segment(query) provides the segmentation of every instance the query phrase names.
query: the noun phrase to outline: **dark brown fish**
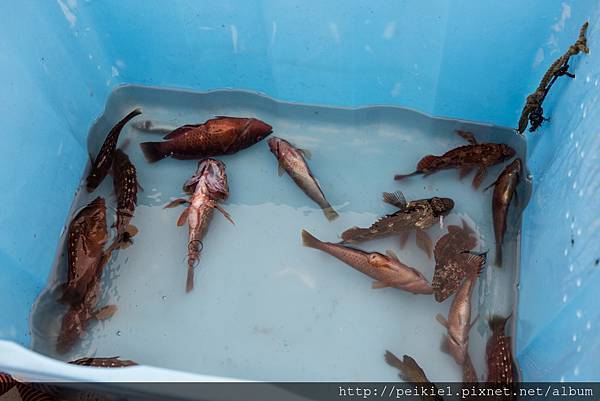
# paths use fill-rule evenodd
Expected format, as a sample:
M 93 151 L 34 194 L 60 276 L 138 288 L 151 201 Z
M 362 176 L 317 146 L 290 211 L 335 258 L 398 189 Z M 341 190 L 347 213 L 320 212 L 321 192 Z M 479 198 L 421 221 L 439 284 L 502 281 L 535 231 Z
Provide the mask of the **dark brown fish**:
M 110 357 L 108 358 L 84 358 L 78 359 L 74 361 L 68 363 L 78 365 L 84 366 L 106 368 L 117 368 L 133 366 L 139 365 L 135 362 L 130 360 L 120 360 L 119 357 Z
M 279 166 L 279 174 L 282 175 L 284 170 L 310 199 L 320 206 L 328 220 L 333 220 L 338 217 L 338 213 L 334 210 L 326 199 L 319 184 L 313 175 L 305 160 L 304 156 L 309 155 L 308 151 L 301 149 L 297 149 L 285 140 L 277 137 L 271 137 L 268 141 L 269 148 L 278 160 Z
M 488 187 L 494 186 L 492 201 L 493 218 L 496 247 L 495 264 L 500 267 L 502 266 L 502 247 L 504 236 L 506 231 L 507 223 L 508 210 L 513 197 L 516 193 L 516 189 L 519 183 L 522 167 L 521 159 L 517 158 L 505 168 L 499 176 L 497 180 Z
M 38 390 L 36 385 L 32 384 L 20 382 L 16 384 L 21 401 L 57 401 L 60 399 L 53 395 L 45 393 L 45 392 Z
M 262 140 L 272 132 L 272 127 L 260 120 L 253 118 L 242 118 L 219 116 L 202 124 L 186 125 L 179 127 L 164 137 L 168 141 L 162 142 L 146 142 L 140 144 L 145 157 L 151 163 L 158 161 L 169 156 L 178 159 L 195 159 L 232 154 L 248 147 Z
M 379 288 L 392 287 L 418 294 L 431 294 L 433 291 L 427 280 L 419 271 L 400 262 L 397 256 L 392 251 L 388 251 L 388 256 L 375 252 L 369 253 L 343 245 L 320 241 L 305 230 L 302 230 L 302 237 L 303 245 L 312 248 L 320 250 L 333 256 L 361 272 L 376 280 L 373 284 L 373 288 Z
M 121 149 L 117 149 L 113 166 L 113 183 L 115 192 L 117 199 L 117 217 L 115 225 L 117 233 L 113 243 L 115 248 L 125 248 L 132 244 L 132 238 L 138 231 L 136 227 L 130 224 L 131 219 L 133 218 L 137 202 L 138 181 L 135 167 L 131 162 L 128 156 Z
M 138 108 L 131 112 L 114 126 L 107 136 L 97 156 L 92 162 L 91 169 L 86 181 L 86 187 L 88 192 L 94 191 L 104 179 L 111 168 L 119 136 L 124 126 L 133 118 L 143 112 Z
M 400 180 L 414 175 L 423 174 L 427 176 L 442 170 L 456 168 L 460 168 L 460 177 L 461 179 L 472 171 L 473 168 L 478 168 L 477 172 L 473 180 L 472 184 L 474 188 L 478 188 L 486 175 L 487 168 L 511 158 L 516 154 L 515 150 L 506 144 L 490 143 L 486 143 L 478 144 L 472 132 L 456 131 L 458 135 L 466 139 L 469 143 L 469 145 L 462 146 L 451 150 L 440 156 L 428 155 L 422 158 L 419 162 L 416 169 L 413 173 L 402 175 L 396 175 L 394 180 Z
M 505 326 L 508 319 L 496 316 L 489 320 L 489 324 L 492 334 L 487 343 L 486 350 L 486 358 L 488 371 L 487 382 L 504 385 L 510 385 L 516 381 L 517 372 L 513 360 L 511 348 L 511 337 L 505 335 Z
M 454 298 L 450 308 L 447 321 L 442 315 L 438 314 L 436 318 L 447 330 L 443 345 L 445 350 L 455 359 L 456 363 L 462 366 L 468 361 L 468 347 L 469 333 L 472 326 L 471 319 L 471 296 L 479 274 L 486 262 L 486 255 L 481 255 L 469 254 L 468 269 L 467 276 Z
M 438 393 L 438 389 L 427 377 L 423 370 L 413 358 L 407 355 L 404 355 L 402 360 L 400 359 L 390 351 L 386 351 L 385 356 L 386 362 L 391 366 L 397 368 L 400 372 L 399 376 L 403 381 L 411 383 L 421 383 L 426 386 L 423 387 L 429 391 L 434 388 L 435 395 L 422 395 L 421 398 L 425 401 L 443 401 L 443 398 Z
M 448 225 L 448 233 L 443 236 L 437 241 L 434 251 L 436 265 L 432 282 L 435 298 L 437 302 L 442 302 L 456 291 L 467 274 L 468 264 L 470 258 L 467 252 L 473 249 L 477 246 L 478 240 L 476 234 L 466 221 L 462 220 L 462 227 L 455 225 Z
M 454 208 L 454 201 L 449 198 L 441 198 L 435 197 L 407 202 L 401 191 L 394 193 L 383 193 L 383 201 L 401 209 L 393 213 L 382 217 L 367 228 L 352 227 L 341 234 L 342 241 L 346 243 L 358 243 L 374 239 L 395 235 L 399 235 L 401 239 L 401 245 L 405 245 L 406 235 L 415 229 L 417 233 L 417 243 L 430 257 L 433 246 L 429 235 L 424 231 L 440 220 L 440 218 L 447 215 Z
M 177 225 L 182 226 L 187 220 L 189 227 L 188 256 L 188 271 L 186 291 L 190 292 L 193 288 L 194 282 L 194 267 L 200 256 L 202 241 L 208 229 L 215 208 L 220 211 L 232 224 L 234 222 L 229 215 L 219 204 L 228 198 L 229 191 L 224 162 L 208 158 L 199 162 L 196 174 L 184 184 L 184 191 L 192 195 L 190 199 L 177 199 L 169 203 L 165 208 L 185 204 L 190 204 L 182 213 L 178 220 Z
M 96 277 L 99 266 L 103 263 L 106 256 L 103 248 L 108 239 L 108 233 L 106 221 L 106 210 L 105 201 L 102 197 L 98 197 L 79 211 L 69 225 L 67 237 L 68 280 L 63 286 L 61 301 L 74 305 L 82 301 Z

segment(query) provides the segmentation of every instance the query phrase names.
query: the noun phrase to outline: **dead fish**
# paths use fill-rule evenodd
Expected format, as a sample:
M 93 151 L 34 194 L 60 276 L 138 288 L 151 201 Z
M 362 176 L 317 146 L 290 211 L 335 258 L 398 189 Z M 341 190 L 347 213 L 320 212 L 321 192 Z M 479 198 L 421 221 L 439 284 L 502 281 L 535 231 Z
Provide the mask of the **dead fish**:
M 499 176 L 497 180 L 488 187 L 494 186 L 494 190 L 492 200 L 493 218 L 496 247 L 495 264 L 500 267 L 502 266 L 502 247 L 504 236 L 506 231 L 508 210 L 514 195 L 516 195 L 516 189 L 519 183 L 521 173 L 522 165 L 521 159 L 517 158 L 505 168 Z
M 139 184 L 137 180 L 136 169 L 125 152 L 121 149 L 117 149 L 113 166 L 113 184 L 117 200 L 117 217 L 115 225 L 117 233 L 113 243 L 113 248 L 126 248 L 132 244 L 132 237 L 136 235 L 138 231 L 136 227 L 130 224 L 131 219 L 133 218 L 137 203 L 137 193 Z
M 342 242 L 349 243 L 357 243 L 393 235 L 399 235 L 402 246 L 411 230 L 417 230 L 417 243 L 430 257 L 433 248 L 432 241 L 428 234 L 424 231 L 439 221 L 440 217 L 446 216 L 454 207 L 454 201 L 449 198 L 441 198 L 435 197 L 428 199 L 423 199 L 407 202 L 401 191 L 393 193 L 383 193 L 383 201 L 401 209 L 396 212 L 384 216 L 367 228 L 352 227 L 341 234 Z
M 165 142 L 146 142 L 139 144 L 148 162 L 153 163 L 167 157 L 171 157 L 184 160 L 189 159 L 196 159 L 233 154 L 254 144 L 268 136 L 272 131 L 272 127 L 260 120 L 253 118 L 242 118 L 220 116 L 209 120 L 202 124 L 184 125 L 176 129 L 164 137 Z
M 76 304 L 80 303 L 95 279 L 99 266 L 105 262 L 107 257 L 103 248 L 108 240 L 108 233 L 106 221 L 106 208 L 104 198 L 98 197 L 77 213 L 69 225 L 67 236 L 68 281 L 62 286 L 62 293 L 61 302 Z
M 471 323 L 471 296 L 479 274 L 486 262 L 486 255 L 469 254 L 468 269 L 467 276 L 454 298 L 450 308 L 447 321 L 442 315 L 438 314 L 436 318 L 447 330 L 443 345 L 445 351 L 449 353 L 455 360 L 457 364 L 463 366 L 467 360 L 468 354 L 468 347 L 469 333 L 473 323 Z
M 92 162 L 92 166 L 86 181 L 86 187 L 88 192 L 94 191 L 104 179 L 111 168 L 119 136 L 124 126 L 134 117 L 141 114 L 142 112 L 140 108 L 136 108 L 115 125 L 108 134 L 98 154 Z
M 219 204 L 228 198 L 229 191 L 224 162 L 208 158 L 199 162 L 196 174 L 184 184 L 184 191 L 192 195 L 190 199 L 177 199 L 169 203 L 165 208 L 173 207 L 183 204 L 190 205 L 182 212 L 176 224 L 181 227 L 187 220 L 189 227 L 188 258 L 188 271 L 186 291 L 190 292 L 193 288 L 194 282 L 194 267 L 200 256 L 202 240 L 208 229 L 215 207 L 233 224 L 231 217 Z
M 456 291 L 467 274 L 468 264 L 470 260 L 468 252 L 477 247 L 478 239 L 474 230 L 462 219 L 462 227 L 455 225 L 448 225 L 448 233 L 443 236 L 437 241 L 434 251 L 436 265 L 432 282 L 435 298 L 437 302 L 442 302 Z
M 434 395 L 422 395 L 421 398 L 425 401 L 443 401 L 443 398 L 438 393 L 438 389 L 427 377 L 423 370 L 413 358 L 407 355 L 404 355 L 402 360 L 400 359 L 390 351 L 386 351 L 385 356 L 385 361 L 391 366 L 397 368 L 400 372 L 399 376 L 403 381 L 413 383 L 420 383 L 425 384 L 424 388 L 428 390 L 433 389 L 430 393 L 434 393 Z
M 82 358 L 69 362 L 71 364 L 83 366 L 95 367 L 106 368 L 117 368 L 133 366 L 139 365 L 135 362 L 130 360 L 122 360 L 118 357 L 98 358 Z
M 376 252 L 369 253 L 343 245 L 320 241 L 306 230 L 302 230 L 302 237 L 303 245 L 312 248 L 320 250 L 333 256 L 366 275 L 376 280 L 371 287 L 378 288 L 392 287 L 411 292 L 415 294 L 432 294 L 433 291 L 426 278 L 417 270 L 402 263 L 392 251 L 387 250 L 387 256 Z
M 328 220 L 334 220 L 339 216 L 326 199 L 319 185 L 307 164 L 304 157 L 309 157 L 310 153 L 305 150 L 296 148 L 285 140 L 277 137 L 271 137 L 268 141 L 269 148 L 278 160 L 279 166 L 279 176 L 285 171 L 310 199 L 320 206 Z
M 408 177 L 420 174 L 427 176 L 442 170 L 454 168 L 459 168 L 461 179 L 471 172 L 473 168 L 478 168 L 477 172 L 473 180 L 472 184 L 475 189 L 479 187 L 485 176 L 488 167 L 495 165 L 513 157 L 516 153 L 514 149 L 505 144 L 491 143 L 486 143 L 478 144 L 472 132 L 456 131 L 457 134 L 468 141 L 469 145 L 461 146 L 447 152 L 440 156 L 428 155 L 422 158 L 418 163 L 416 171 L 409 174 L 395 176 L 395 180 L 401 180 Z
M 506 318 L 495 316 L 489 320 L 489 324 L 492 334 L 487 343 L 486 348 L 486 358 L 488 371 L 487 382 L 496 384 L 509 385 L 516 381 L 516 375 L 517 371 L 513 360 L 511 348 L 511 337 L 505 335 L 505 326 L 507 321 L 510 317 Z

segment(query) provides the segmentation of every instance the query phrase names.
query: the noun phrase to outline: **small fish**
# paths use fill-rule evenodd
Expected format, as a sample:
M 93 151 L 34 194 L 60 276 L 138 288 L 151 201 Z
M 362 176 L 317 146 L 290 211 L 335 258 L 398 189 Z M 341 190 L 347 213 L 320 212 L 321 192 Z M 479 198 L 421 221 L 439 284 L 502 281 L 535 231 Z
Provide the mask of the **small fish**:
M 63 291 L 61 301 L 72 304 L 80 303 L 94 280 L 100 265 L 105 262 L 106 256 L 103 248 L 108 240 L 108 233 L 106 221 L 106 207 L 104 198 L 98 197 L 77 213 L 69 225 L 67 236 L 67 243 L 68 275 L 67 282 L 62 286 Z
M 517 378 L 516 376 L 517 372 L 514 363 L 511 350 L 511 337 L 505 335 L 505 326 L 508 318 L 503 318 L 498 316 L 494 316 L 489 320 L 489 324 L 492 334 L 487 343 L 486 350 L 486 358 L 488 371 L 487 382 L 496 384 L 509 385 L 515 382 Z
M 208 158 L 199 162 L 196 174 L 184 184 L 183 190 L 191 195 L 190 199 L 177 199 L 169 203 L 165 208 L 173 207 L 183 204 L 190 204 L 179 217 L 176 225 L 181 226 L 187 221 L 189 226 L 188 259 L 188 273 L 186 287 L 186 291 L 190 292 L 193 288 L 194 282 L 194 267 L 200 256 L 202 240 L 208 229 L 215 207 L 233 224 L 231 217 L 219 204 L 227 199 L 229 191 L 224 162 Z
M 304 157 L 309 157 L 308 151 L 293 147 L 290 143 L 283 139 L 276 137 L 271 137 L 268 141 L 269 148 L 278 160 L 279 166 L 279 174 L 282 175 L 284 170 L 310 199 L 320 206 L 328 220 L 334 220 L 339 216 L 326 199 L 318 183 L 307 164 Z
M 106 368 L 117 368 L 133 366 L 139 365 L 135 362 L 130 360 L 120 360 L 119 357 L 110 357 L 108 358 L 83 358 L 79 359 L 69 362 L 71 364 L 84 366 Z
M 419 161 L 416 171 L 409 174 L 395 176 L 395 180 L 401 180 L 408 177 L 420 174 L 427 176 L 442 170 L 454 168 L 459 168 L 461 179 L 471 172 L 473 168 L 479 168 L 473 180 L 472 184 L 475 189 L 479 187 L 486 174 L 487 168 L 511 158 L 516 154 L 515 150 L 506 144 L 490 143 L 486 143 L 478 144 L 472 132 L 456 131 L 457 134 L 468 141 L 469 145 L 461 146 L 451 150 L 440 156 L 428 155 L 424 157 Z
M 376 252 L 369 253 L 343 245 L 320 241 L 305 230 L 302 230 L 302 237 L 303 245 L 312 248 L 320 250 L 329 254 L 344 262 L 355 269 L 376 280 L 373 284 L 372 288 L 379 288 L 392 287 L 411 292 L 415 294 L 432 294 L 433 291 L 427 280 L 419 271 L 400 262 L 397 256 L 391 251 L 387 251 L 387 256 Z
M 111 168 L 119 136 L 124 126 L 133 118 L 142 113 L 140 108 L 135 109 L 126 116 L 113 127 L 107 136 L 96 158 L 92 161 L 92 165 L 86 181 L 86 187 L 88 192 L 93 192 L 100 184 L 104 179 Z
M 457 290 L 467 273 L 469 258 L 468 252 L 477 247 L 478 239 L 473 229 L 462 219 L 462 227 L 455 225 L 448 225 L 448 233 L 443 236 L 437 241 L 434 251 L 436 265 L 432 282 L 435 298 L 437 302 L 442 302 Z
M 494 185 L 492 201 L 493 217 L 494 229 L 496 244 L 495 264 L 500 267 L 502 266 L 502 246 L 507 224 L 508 209 L 513 198 L 516 194 L 516 189 L 519 183 L 521 173 L 522 165 L 521 159 L 517 158 L 504 169 L 495 182 L 490 185 L 487 189 Z
M 137 203 L 137 193 L 139 184 L 137 180 L 136 168 L 122 149 L 117 149 L 113 166 L 113 183 L 117 201 L 117 217 L 115 225 L 117 232 L 113 245 L 114 248 L 126 248 L 132 244 L 132 238 L 138 231 L 136 227 L 129 223 L 133 217 Z
M 455 360 L 457 364 L 464 366 L 468 361 L 468 347 L 469 333 L 473 323 L 471 323 L 471 296 L 479 274 L 486 262 L 485 254 L 483 255 L 469 254 L 468 267 L 468 271 L 467 276 L 454 298 L 450 308 L 447 321 L 442 315 L 438 314 L 435 318 L 448 330 L 444 340 L 444 348 Z
M 262 140 L 272 132 L 272 127 L 260 120 L 253 118 L 241 118 L 220 116 L 209 120 L 202 124 L 184 125 L 176 129 L 164 137 L 168 141 L 160 142 L 146 142 L 139 144 L 148 162 L 153 163 L 167 157 L 171 157 L 182 160 L 195 159 L 233 154 Z
M 423 370 L 413 358 L 407 355 L 404 355 L 402 360 L 400 359 L 390 351 L 386 351 L 385 356 L 386 362 L 391 366 L 397 368 L 400 372 L 399 376 L 403 381 L 411 383 L 420 383 L 425 384 L 424 388 L 428 390 L 433 389 L 434 395 L 422 395 L 421 398 L 425 401 L 443 401 L 443 398 L 438 393 L 437 387 L 429 380 Z
M 432 241 L 428 234 L 424 231 L 439 221 L 440 217 L 446 216 L 454 207 L 454 201 L 449 198 L 441 198 L 435 197 L 428 199 L 423 199 L 407 202 L 402 192 L 398 191 L 394 193 L 383 193 L 383 201 L 400 209 L 395 212 L 382 217 L 367 228 L 352 227 L 341 234 L 342 242 L 349 243 L 357 243 L 393 235 L 399 235 L 401 244 L 403 246 L 411 230 L 417 230 L 417 243 L 430 257 L 433 249 Z

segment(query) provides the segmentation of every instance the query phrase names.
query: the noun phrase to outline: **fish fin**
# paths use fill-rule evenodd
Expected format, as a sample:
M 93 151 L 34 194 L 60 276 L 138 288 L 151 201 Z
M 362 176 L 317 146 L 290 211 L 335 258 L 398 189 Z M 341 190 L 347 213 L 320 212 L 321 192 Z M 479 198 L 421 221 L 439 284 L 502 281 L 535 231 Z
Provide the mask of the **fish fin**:
M 477 172 L 474 178 L 473 177 L 472 185 L 474 189 L 478 189 L 482 182 L 485 177 L 487 170 L 485 166 L 481 166 Z
M 418 163 L 416 168 L 417 172 L 424 173 L 427 175 L 433 174 L 435 171 L 435 169 L 432 170 L 432 164 L 437 161 L 440 157 L 439 156 L 431 155 L 431 154 L 423 157 Z
M 305 158 L 310 160 L 312 157 L 312 152 L 310 150 L 306 149 L 299 148 L 297 149 Z
M 175 129 L 168 134 L 163 137 L 164 140 L 168 140 L 173 139 L 185 134 L 186 133 L 191 130 L 200 126 L 199 124 L 195 125 L 191 125 L 187 124 L 189 125 L 184 125 Z
M 416 175 L 424 173 L 422 171 L 417 170 L 413 172 L 408 174 L 397 174 L 394 176 L 394 180 L 398 181 Z
M 91 153 L 89 151 L 88 153 L 89 159 L 92 166 L 93 166 L 94 162 L 94 159 Z
M 386 254 L 392 259 L 398 262 L 400 262 L 400 261 L 397 255 L 394 251 L 388 249 L 387 251 L 386 249 Z
M 518 207 L 519 203 L 520 203 L 519 200 L 518 191 L 515 189 L 514 193 L 513 191 L 514 202 L 514 206 L 517 207 Z
M 490 189 L 490 188 L 495 186 L 497 182 L 497 180 L 495 181 L 493 181 L 490 185 L 486 186 L 483 190 L 484 192 Z
M 307 247 L 318 249 L 322 242 L 311 234 L 306 230 L 303 229 L 301 233 L 303 245 Z
M 164 209 L 169 208 L 173 208 L 178 206 L 182 204 L 189 203 L 189 201 L 185 199 L 181 198 L 180 198 L 173 200 L 163 207 Z
M 498 243 L 500 242 L 496 243 L 495 261 L 495 265 L 500 268 L 502 267 L 503 259 L 502 247 L 502 243 Z
M 505 318 L 505 317 L 494 315 L 488 320 L 488 324 L 492 332 L 499 330 L 503 332 L 504 332 L 507 321 L 511 318 L 512 314 L 512 312 L 510 315 Z
M 400 371 L 399 376 L 401 379 L 408 382 L 411 381 L 409 376 L 406 375 L 407 367 L 403 361 L 390 351 L 386 350 L 384 357 L 387 364 L 399 370 Z M 406 358 L 406 356 L 403 357 Z
M 459 171 L 459 179 L 461 180 L 472 171 L 472 167 L 470 166 L 462 166 Z
M 177 226 L 183 226 L 185 223 L 188 217 L 189 213 L 189 207 L 182 212 L 177 221 Z
M 402 191 L 397 191 L 393 193 L 385 192 L 383 194 L 383 201 L 386 203 L 396 207 L 400 209 L 404 209 L 407 205 L 407 202 L 405 197 Z
M 100 321 L 108 319 L 114 315 L 117 312 L 118 308 L 116 305 L 107 305 L 95 311 L 94 314 L 95 319 L 99 320 Z
M 467 233 L 470 234 L 475 234 L 475 232 L 471 227 L 466 221 L 467 220 L 461 219 L 462 225 L 463 230 Z
M 281 163 L 278 163 L 278 175 L 279 177 L 283 176 L 284 172 L 285 174 L 285 169 Z
M 466 140 L 472 145 L 478 144 L 477 143 L 477 141 L 473 133 L 466 131 L 457 130 L 455 131 L 457 135 Z
M 473 321 L 469 323 L 469 329 L 470 331 L 477 322 L 480 316 L 478 313 L 474 320 Z
M 410 235 L 410 231 L 403 231 L 399 233 L 399 241 L 400 247 L 402 250 L 405 246 L 408 239 Z
M 487 259 L 487 252 L 482 254 L 478 254 L 470 252 L 463 252 L 469 255 L 465 261 L 465 265 L 467 270 L 467 274 L 470 275 L 478 276 L 481 272 L 485 266 Z
M 448 328 L 448 322 L 446 318 L 442 315 L 438 313 L 436 316 L 436 320 L 443 326 L 446 328 Z
M 162 148 L 162 142 L 144 142 L 139 144 L 146 159 L 149 163 L 153 163 L 158 161 L 168 156 L 168 154 L 163 153 Z
M 380 289 L 389 287 L 389 284 L 379 281 L 374 281 L 372 284 L 372 289 Z
M 448 335 L 443 335 L 442 338 L 440 345 L 440 351 L 446 354 L 451 354 L 449 345 L 450 339 Z
M 202 176 L 202 171 L 200 174 L 196 174 L 194 175 L 185 182 L 182 187 L 183 191 L 189 194 L 193 194 L 196 184 L 198 183 Z
M 340 216 L 339 215 L 329 204 L 329 206 L 322 209 L 326 217 L 329 221 L 332 221 L 338 218 Z
M 416 229 L 416 242 L 417 246 L 425 252 L 427 256 L 431 259 L 433 254 L 433 245 L 431 237 L 428 233 L 421 229 Z
M 230 214 L 223 209 L 220 205 L 216 204 L 215 203 L 215 208 L 220 212 L 221 212 L 226 219 L 234 225 L 235 225 L 235 223 L 232 218 Z
M 140 191 L 144 192 L 145 191 L 141 184 L 138 182 L 137 181 L 137 185 Z
M 194 267 L 190 266 L 188 266 L 187 276 L 186 281 L 186 293 L 188 293 L 192 291 L 194 287 Z

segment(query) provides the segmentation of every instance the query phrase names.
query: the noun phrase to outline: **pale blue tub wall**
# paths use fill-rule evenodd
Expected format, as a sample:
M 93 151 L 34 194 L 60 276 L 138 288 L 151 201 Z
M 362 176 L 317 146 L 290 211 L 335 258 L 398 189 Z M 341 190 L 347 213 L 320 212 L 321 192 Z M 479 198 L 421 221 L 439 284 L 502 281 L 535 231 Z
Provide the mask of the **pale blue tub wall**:
M 133 0 L 74 0 L 1 2 L 0 15 L 8 16 L 0 27 L 0 110 L 3 120 L 3 142 L 9 151 L 0 159 L 2 187 L 11 189 L 0 195 L 4 210 L 0 217 L 0 261 L 3 277 L 0 286 L 0 305 L 12 305 L 0 313 L 0 337 L 28 345 L 29 340 L 27 316 L 34 299 L 47 280 L 60 233 L 87 157 L 85 143 L 88 128 L 101 112 L 109 92 L 123 82 L 204 90 L 230 87 L 259 91 L 281 100 L 345 106 L 392 104 L 417 109 L 431 114 L 515 126 L 526 94 L 532 91 L 549 63 L 574 40 L 581 23 L 598 11 L 596 1 L 514 0 L 490 3 L 469 1 L 388 1 L 366 6 L 362 1 L 335 2 L 267 1 L 174 1 L 168 2 Z M 523 259 L 518 349 L 527 378 L 557 379 L 571 368 L 600 379 L 600 372 L 583 368 L 592 350 L 598 355 L 598 347 L 578 353 L 558 339 L 551 351 L 541 341 L 555 339 L 546 333 L 547 328 L 571 338 L 574 326 L 563 327 L 572 308 L 598 285 L 596 276 L 591 276 L 577 292 L 572 287 L 567 304 L 551 303 L 563 297 L 565 282 L 560 254 L 550 259 L 551 251 L 562 252 L 565 247 L 549 246 L 557 235 L 543 232 L 563 221 L 567 203 L 549 196 L 561 187 L 572 199 L 569 208 L 596 216 L 574 192 L 567 192 L 564 178 L 540 181 L 525 217 Z M 584 125 L 592 123 L 592 106 L 585 122 L 573 116 L 583 93 L 581 71 L 576 81 L 558 87 L 566 107 L 549 102 L 547 108 L 554 120 L 542 132 L 552 139 L 536 144 L 531 162 L 533 175 L 540 178 L 552 160 L 561 159 L 568 148 L 559 146 L 569 128 L 591 143 L 595 139 Z M 583 263 L 598 251 L 580 241 L 567 257 Z M 595 55 L 593 41 L 591 57 L 575 61 L 576 68 L 596 76 L 591 63 Z M 588 315 L 594 324 L 582 340 L 599 334 L 598 317 Z M 581 180 L 580 187 L 596 188 L 594 182 Z M 546 368 L 545 363 L 554 363 L 560 368 Z M 556 214 L 545 213 L 547 203 Z M 547 270 L 557 273 L 552 282 Z M 558 222 L 545 224 L 553 215 Z

